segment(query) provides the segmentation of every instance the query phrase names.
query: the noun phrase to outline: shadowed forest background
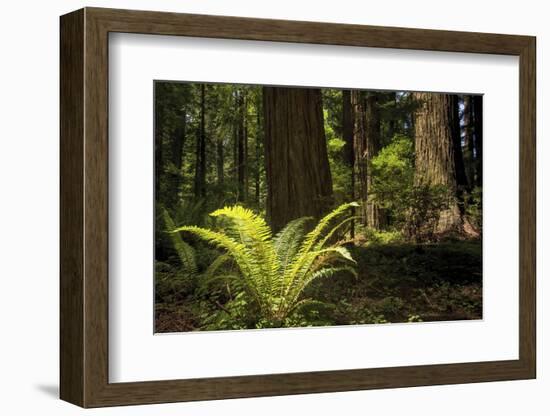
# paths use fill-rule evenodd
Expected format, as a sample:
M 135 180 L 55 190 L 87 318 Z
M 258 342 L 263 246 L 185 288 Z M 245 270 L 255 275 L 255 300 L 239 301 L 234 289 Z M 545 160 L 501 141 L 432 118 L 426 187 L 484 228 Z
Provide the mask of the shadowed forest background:
M 155 332 L 382 323 L 477 319 L 482 318 L 482 96 L 394 91 L 390 92 L 169 82 L 155 82 Z

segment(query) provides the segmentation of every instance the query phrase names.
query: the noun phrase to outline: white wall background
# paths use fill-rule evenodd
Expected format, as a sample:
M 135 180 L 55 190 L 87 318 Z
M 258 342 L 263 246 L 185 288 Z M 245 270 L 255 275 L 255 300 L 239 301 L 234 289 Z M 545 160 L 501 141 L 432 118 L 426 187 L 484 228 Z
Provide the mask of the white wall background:
M 156 0 L 84 1 L 54 0 L 46 2 L 21 0 L 17 2 L 4 2 L 0 17 L 1 44 L 0 84 L 0 188 L 2 192 L 0 207 L 0 318 L 1 327 L 0 360 L 0 410 L 2 414 L 40 414 L 73 415 L 84 411 L 58 400 L 58 177 L 59 171 L 58 122 L 59 54 L 58 16 L 83 6 L 97 6 L 287 19 L 536 35 L 538 39 L 538 229 L 538 301 L 539 359 L 538 380 L 326 394 L 90 410 L 88 414 L 117 415 L 224 415 L 337 414 L 358 414 L 463 415 L 467 414 L 546 415 L 550 409 L 550 363 L 544 352 L 550 332 L 543 329 L 548 308 L 543 304 L 550 301 L 549 285 L 544 282 L 549 262 L 544 257 L 544 249 L 550 237 L 550 228 L 542 213 L 549 208 L 550 198 L 543 185 L 549 174 L 544 163 L 550 159 L 550 146 L 546 142 L 542 125 L 545 112 L 544 103 L 550 101 L 549 81 L 544 76 L 550 69 L 543 66 L 550 53 L 550 29 L 545 2 L 535 0 L 495 1 L 464 0 L 455 2 L 408 0 L 360 2 L 351 0 L 313 1 L 280 0 L 268 2 L 245 0 Z

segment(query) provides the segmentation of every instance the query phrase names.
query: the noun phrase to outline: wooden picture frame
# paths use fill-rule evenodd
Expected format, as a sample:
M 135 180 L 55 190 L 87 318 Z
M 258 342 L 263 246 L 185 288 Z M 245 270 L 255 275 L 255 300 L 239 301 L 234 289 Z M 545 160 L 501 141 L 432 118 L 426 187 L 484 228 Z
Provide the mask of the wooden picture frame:
M 83 407 L 91 407 L 344 391 L 369 389 L 526 379 L 536 378 L 535 223 L 536 218 L 535 161 L 536 94 L 535 83 L 535 37 L 336 24 L 92 8 L 86 8 L 62 16 L 60 21 L 61 37 L 61 160 L 60 377 L 60 395 L 62 399 Z M 348 370 L 124 383 L 109 383 L 108 374 L 108 45 L 109 32 L 116 32 L 286 42 L 511 55 L 519 57 L 520 170 L 519 335 L 519 359 L 515 360 Z

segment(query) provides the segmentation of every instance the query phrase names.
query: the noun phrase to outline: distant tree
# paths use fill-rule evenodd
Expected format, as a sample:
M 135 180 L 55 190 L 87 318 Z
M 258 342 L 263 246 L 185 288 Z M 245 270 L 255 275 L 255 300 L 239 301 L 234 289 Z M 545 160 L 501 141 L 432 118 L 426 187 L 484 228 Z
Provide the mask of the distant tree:
M 206 195 L 206 137 L 205 114 L 206 111 L 205 106 L 205 84 L 200 84 L 200 125 L 197 136 L 196 147 L 195 183 L 195 198 L 204 198 Z
M 366 156 L 367 152 L 366 125 L 366 104 L 362 92 L 354 89 L 351 93 L 351 104 L 353 115 L 353 121 L 354 125 L 353 132 L 353 137 L 355 177 L 356 190 L 355 195 L 357 200 L 360 204 L 359 213 L 361 218 L 361 222 L 365 225 L 368 217 L 367 211 L 368 189 L 368 166 Z
M 366 223 L 370 228 L 378 229 L 385 224 L 385 218 L 383 210 L 379 206 L 370 196 L 373 180 L 373 176 L 370 171 L 372 159 L 377 156 L 381 148 L 381 118 L 379 104 L 379 97 L 380 93 L 372 92 L 368 92 L 366 96 L 365 131 L 365 151 L 363 156 L 366 162 L 367 169 L 366 188 L 367 199 L 364 201 L 365 205 Z
M 450 117 L 451 129 L 453 144 L 453 152 L 455 169 L 455 173 L 457 189 L 457 196 L 460 200 L 463 194 L 468 187 L 468 183 L 465 171 L 464 159 L 463 158 L 462 144 L 460 120 L 459 107 L 459 99 L 458 95 L 454 94 L 449 97 L 451 102 L 452 112 Z
M 475 166 L 476 186 L 481 187 L 482 185 L 482 175 L 483 171 L 482 166 L 482 154 L 483 132 L 482 102 L 483 97 L 480 95 L 474 95 L 473 98 L 474 128 L 475 147 L 474 145 L 475 152 Z
M 471 95 L 463 95 L 463 129 L 464 133 L 463 138 L 464 143 L 463 148 L 463 153 L 466 178 L 470 189 L 474 185 L 475 179 L 474 152 L 474 127 L 473 104 L 473 99 Z
M 247 120 L 247 106 L 246 89 L 238 89 L 238 112 L 237 137 L 238 141 L 237 148 L 237 164 L 238 196 L 237 200 L 243 202 L 247 200 L 247 169 L 248 143 Z
M 345 143 L 344 148 L 344 160 L 350 171 L 350 200 L 355 202 L 355 161 L 354 138 L 354 120 L 355 120 L 352 103 L 350 90 L 342 90 L 342 131 L 343 139 Z M 352 220 L 350 229 L 351 239 L 355 238 L 355 221 Z M 351 207 L 354 214 L 355 212 L 355 207 Z

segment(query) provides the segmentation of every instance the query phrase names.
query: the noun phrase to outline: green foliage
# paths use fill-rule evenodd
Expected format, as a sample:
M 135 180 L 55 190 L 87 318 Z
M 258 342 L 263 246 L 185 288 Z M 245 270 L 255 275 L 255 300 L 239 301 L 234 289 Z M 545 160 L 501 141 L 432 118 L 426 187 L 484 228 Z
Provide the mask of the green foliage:
M 403 228 L 405 235 L 417 242 L 425 241 L 429 241 L 433 239 L 441 212 L 448 207 L 452 197 L 449 193 L 448 188 L 442 185 L 433 186 L 421 184 L 419 185 L 414 185 L 406 195 L 406 200 L 408 204 L 409 208 L 406 213 L 407 217 Z
M 324 110 L 324 124 L 329 162 L 333 185 L 333 198 L 339 203 L 349 199 L 349 195 L 351 191 L 351 173 L 350 168 L 345 161 L 343 155 L 346 142 L 339 136 L 338 136 L 332 126 L 331 119 L 331 112 Z
M 465 193 L 463 197 L 464 203 L 464 210 L 471 224 L 475 226 L 478 230 L 482 229 L 482 187 L 474 187 L 470 193 Z
M 197 273 L 197 267 L 195 259 L 195 251 L 189 244 L 182 239 L 180 233 L 169 233 L 170 238 L 174 249 L 180 261 L 181 265 L 180 270 L 184 273 L 191 275 Z M 168 212 L 164 207 L 160 207 L 163 220 L 165 225 L 165 229 L 172 230 L 176 228 L 176 225 Z
M 376 157 L 372 159 L 371 167 L 373 178 L 372 192 L 373 198 L 380 206 L 386 209 L 396 227 L 402 230 L 405 236 L 418 242 L 432 239 L 440 214 L 449 204 L 451 197 L 448 188 L 442 185 L 414 184 L 414 155 L 412 138 L 398 134 L 390 144 L 383 148 Z
M 373 179 L 371 193 L 375 201 L 382 207 L 386 209 L 391 216 L 399 221 L 403 221 L 408 206 L 410 189 L 413 187 L 414 173 L 414 159 L 413 142 L 411 138 L 401 135 L 397 135 L 390 144 L 385 147 L 372 159 L 371 166 L 371 172 Z
M 401 231 L 389 230 L 378 230 L 370 228 L 366 228 L 364 231 L 366 240 L 367 240 L 367 245 L 374 244 L 391 244 L 398 243 L 403 241 L 403 235 Z
M 329 278 L 340 272 L 356 273 L 352 266 L 355 262 L 346 248 L 330 241 L 337 231 L 348 222 L 342 219 L 356 203 L 348 203 L 340 206 L 320 220 L 313 230 L 305 234 L 305 224 L 308 219 L 299 219 L 291 222 L 273 238 L 270 228 L 262 217 L 241 206 L 233 206 L 214 211 L 211 216 L 226 219 L 223 232 L 194 226 L 185 226 L 177 228 L 173 232 L 188 232 L 224 250 L 226 254 L 220 260 L 213 263 L 206 275 L 215 277 L 225 262 L 230 260 L 235 263 L 238 275 L 221 275 L 221 278 L 231 284 L 238 284 L 246 295 L 242 301 L 256 309 L 260 315 L 255 327 L 274 327 L 287 326 L 289 318 L 307 305 L 311 305 L 313 300 L 301 296 L 310 283 L 318 279 Z M 231 311 L 227 309 L 226 314 L 231 315 Z

